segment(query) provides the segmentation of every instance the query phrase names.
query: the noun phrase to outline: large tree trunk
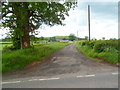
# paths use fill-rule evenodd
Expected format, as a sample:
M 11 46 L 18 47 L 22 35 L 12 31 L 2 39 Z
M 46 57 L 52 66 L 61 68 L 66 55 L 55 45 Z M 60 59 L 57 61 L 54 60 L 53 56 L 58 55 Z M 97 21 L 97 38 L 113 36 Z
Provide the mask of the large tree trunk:
M 16 16 L 16 20 L 17 18 L 16 22 L 17 28 L 15 28 L 14 34 L 15 32 L 14 38 L 15 36 L 14 44 L 15 42 L 14 46 L 18 49 L 23 48 L 29 48 L 30 46 L 30 39 L 29 32 L 30 32 L 29 28 L 29 24 L 30 12 L 29 7 L 28 9 L 29 3 L 27 2 L 23 2 L 19 3 L 13 3 L 16 5 L 12 5 L 15 7 L 13 7 L 14 9 L 13 10 Z M 18 40 L 19 37 L 19 42 Z M 22 7 L 22 11 L 21 9 Z
M 29 48 L 30 46 L 30 42 L 29 29 L 29 15 L 28 4 L 29 3 L 25 2 L 23 4 L 25 8 L 24 11 L 25 9 L 24 15 L 25 19 L 24 17 L 23 21 L 22 25 L 23 23 L 22 28 L 24 29 L 23 33 L 24 31 L 24 35 L 22 37 L 22 48 Z
M 25 33 L 24 31 L 24 36 L 22 38 L 22 48 L 29 48 L 30 46 L 30 38 L 28 29 Z

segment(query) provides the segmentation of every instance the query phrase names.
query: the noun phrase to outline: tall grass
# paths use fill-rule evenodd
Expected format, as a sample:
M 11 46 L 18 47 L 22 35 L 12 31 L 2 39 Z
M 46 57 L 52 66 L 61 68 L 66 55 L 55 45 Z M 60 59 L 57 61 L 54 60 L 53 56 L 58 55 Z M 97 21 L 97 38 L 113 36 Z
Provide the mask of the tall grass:
M 103 60 L 107 62 L 115 64 L 115 63 L 119 63 L 118 56 L 119 52 L 118 47 L 118 40 L 100 40 L 96 41 L 89 41 L 91 42 L 87 41 L 78 41 L 76 44 L 76 48 L 83 53 L 93 58 L 97 58 L 95 59 L 99 61 L 103 61 Z
M 31 48 L 19 50 L 4 52 L 2 55 L 2 71 L 3 73 L 9 71 L 20 68 L 24 68 L 26 65 L 32 63 L 30 62 L 38 61 L 42 61 L 48 56 L 54 52 L 66 46 L 67 45 L 71 44 L 68 42 L 62 43 L 64 42 L 55 42 L 53 43 L 39 44 L 33 48 Z

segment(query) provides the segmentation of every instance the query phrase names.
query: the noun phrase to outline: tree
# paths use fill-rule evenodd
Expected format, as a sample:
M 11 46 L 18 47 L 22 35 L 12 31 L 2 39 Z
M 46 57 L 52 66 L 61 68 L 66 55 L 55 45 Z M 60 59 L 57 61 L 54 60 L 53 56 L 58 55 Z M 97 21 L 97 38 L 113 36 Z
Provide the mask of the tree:
M 48 26 L 60 25 L 64 25 L 63 22 L 64 19 L 65 21 L 65 15 L 69 16 L 68 12 L 71 8 L 75 8 L 76 6 L 76 2 L 65 2 L 62 4 L 58 2 L 10 2 L 8 3 L 2 2 L 2 16 L 3 22 L 2 22 L 4 27 L 9 27 L 10 31 L 11 34 L 12 32 L 13 45 L 16 47 L 14 48 L 20 49 L 22 45 L 22 48 L 29 48 L 30 46 L 30 37 L 29 33 L 32 32 L 33 32 L 37 29 L 43 24 L 50 25 Z
M 44 40 L 44 37 L 42 36 L 41 35 L 40 40 Z
M 72 41 L 73 41 L 77 38 L 76 37 L 74 34 L 70 34 L 69 36 L 69 40 Z
M 85 40 L 88 40 L 88 36 L 85 36 Z
M 50 37 L 49 41 L 51 42 L 55 42 L 56 41 L 56 37 Z
M 78 40 L 86 40 L 83 38 L 79 38 L 78 36 Z
M 39 38 L 37 37 L 34 36 L 36 35 L 30 35 L 30 39 L 32 43 L 35 43 L 39 41 Z
M 102 40 L 105 40 L 105 37 L 102 37 Z
M 92 38 L 92 40 L 98 40 L 96 38 Z
M 62 40 L 66 40 L 68 39 L 64 37 Z

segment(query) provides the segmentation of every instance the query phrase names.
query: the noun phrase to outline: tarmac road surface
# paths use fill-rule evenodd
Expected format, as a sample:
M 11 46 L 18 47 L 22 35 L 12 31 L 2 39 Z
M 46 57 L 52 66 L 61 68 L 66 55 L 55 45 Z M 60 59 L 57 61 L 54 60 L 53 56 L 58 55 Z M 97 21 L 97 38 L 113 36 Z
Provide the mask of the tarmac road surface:
M 69 87 L 75 88 L 76 87 L 83 88 L 96 87 L 94 88 L 98 87 L 102 88 L 103 87 L 111 88 L 118 87 L 118 68 L 105 63 L 99 63 L 92 60 L 88 57 L 81 53 L 76 50 L 75 43 L 70 45 L 69 45 L 57 52 L 56 52 L 50 56 L 41 64 L 39 64 L 33 67 L 27 67 L 23 69 L 19 69 L 17 70 L 11 71 L 2 75 L 3 76 L 3 80 L 1 84 L 3 85 L 3 89 L 5 87 L 13 87 L 11 88 L 17 87 L 21 88 L 25 87 L 44 88 L 49 88 Z

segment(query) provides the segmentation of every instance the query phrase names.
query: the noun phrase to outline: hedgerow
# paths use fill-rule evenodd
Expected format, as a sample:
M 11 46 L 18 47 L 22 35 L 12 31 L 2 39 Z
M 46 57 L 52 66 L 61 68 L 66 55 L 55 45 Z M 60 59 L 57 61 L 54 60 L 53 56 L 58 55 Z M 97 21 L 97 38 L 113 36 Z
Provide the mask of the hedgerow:
M 118 58 L 118 54 L 120 53 L 119 50 L 120 49 L 118 45 L 118 40 L 116 39 L 112 39 L 114 40 L 95 40 L 89 41 L 85 40 L 79 41 L 77 42 L 77 46 L 76 46 L 78 50 L 79 50 L 85 54 L 91 57 L 97 58 L 98 57 L 103 57 L 104 59 L 105 60 L 111 63 L 119 63 Z

